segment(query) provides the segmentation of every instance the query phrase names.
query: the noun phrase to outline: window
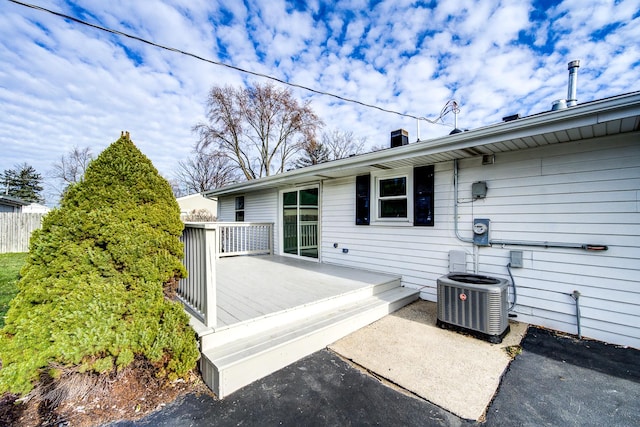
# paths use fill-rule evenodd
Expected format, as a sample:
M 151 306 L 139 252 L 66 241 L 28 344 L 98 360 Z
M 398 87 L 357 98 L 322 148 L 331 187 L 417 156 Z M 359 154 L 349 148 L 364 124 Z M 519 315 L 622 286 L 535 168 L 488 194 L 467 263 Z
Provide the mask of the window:
M 238 222 L 244 222 L 245 215 L 244 210 L 244 196 L 239 196 L 235 198 L 235 221 Z
M 374 212 L 371 212 L 373 224 L 402 224 L 418 226 L 434 226 L 434 165 L 429 165 L 406 170 L 390 170 L 356 177 L 356 225 L 369 225 L 370 206 Z M 369 203 L 372 196 L 373 200 Z
M 387 218 L 407 218 L 408 209 L 407 208 L 408 203 L 407 196 L 407 176 L 379 179 L 377 188 L 378 192 L 378 219 Z
M 390 170 L 372 174 L 372 195 L 374 198 L 371 202 L 373 223 L 408 223 L 412 220 L 413 214 L 413 208 L 411 204 L 412 184 L 409 173 L 400 174 L 398 170 Z

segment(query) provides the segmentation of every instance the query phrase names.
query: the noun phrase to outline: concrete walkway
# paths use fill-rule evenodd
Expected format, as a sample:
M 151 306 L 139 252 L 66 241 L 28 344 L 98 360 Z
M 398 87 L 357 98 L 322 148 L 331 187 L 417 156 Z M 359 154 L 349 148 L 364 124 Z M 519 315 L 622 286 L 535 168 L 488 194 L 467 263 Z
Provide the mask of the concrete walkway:
M 510 331 L 500 344 L 493 344 L 471 336 L 436 327 L 437 307 L 435 302 L 417 301 L 329 345 L 329 349 L 371 372 L 379 378 L 383 378 L 440 407 L 464 419 L 480 420 L 496 392 L 503 374 L 511 361 L 508 350 L 520 345 L 529 325 L 510 321 Z
M 422 426 L 640 426 L 640 350 L 621 348 L 601 343 L 557 336 L 543 329 L 531 328 L 522 342 L 523 350 L 508 367 L 495 397 L 488 409 L 485 423 L 465 420 L 427 401 L 398 391 L 350 364 L 329 350 L 322 350 L 238 391 L 222 401 L 203 395 L 188 395 L 140 421 L 115 423 L 114 426 L 276 426 L 347 426 L 351 425 Z

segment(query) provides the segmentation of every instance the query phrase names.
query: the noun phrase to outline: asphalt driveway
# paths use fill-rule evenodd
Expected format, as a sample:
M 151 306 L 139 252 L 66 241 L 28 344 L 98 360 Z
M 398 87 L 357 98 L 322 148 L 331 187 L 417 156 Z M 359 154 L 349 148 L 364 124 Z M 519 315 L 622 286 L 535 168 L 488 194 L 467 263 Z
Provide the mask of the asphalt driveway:
M 428 402 L 397 391 L 370 375 L 352 366 L 330 351 L 322 350 L 242 389 L 221 401 L 205 395 L 187 395 L 162 410 L 136 422 L 119 422 L 111 426 L 269 426 L 273 425 L 296 426 L 350 426 L 371 425 L 394 426 L 605 426 L 640 426 L 640 351 L 613 346 L 591 341 L 580 341 L 567 337 L 560 337 L 543 329 L 531 328 L 522 343 L 523 349 L 511 364 L 504 375 L 496 396 L 488 409 L 485 423 L 464 420 Z

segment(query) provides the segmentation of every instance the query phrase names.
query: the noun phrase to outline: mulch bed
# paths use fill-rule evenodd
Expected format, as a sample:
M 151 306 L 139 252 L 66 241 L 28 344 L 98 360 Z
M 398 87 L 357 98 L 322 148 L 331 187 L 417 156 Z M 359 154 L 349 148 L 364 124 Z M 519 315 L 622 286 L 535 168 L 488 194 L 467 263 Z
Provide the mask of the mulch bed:
M 174 401 L 178 396 L 188 393 L 211 393 L 197 373 L 192 373 L 189 379 L 169 382 L 165 379 L 157 377 L 155 370 L 150 364 L 142 360 L 136 360 L 132 365 L 119 373 L 108 375 L 83 374 L 75 373 L 65 376 L 55 382 L 55 390 L 52 390 L 51 381 L 43 380 L 26 399 L 18 399 L 18 396 L 7 393 L 0 397 L 0 426 L 75 426 L 84 427 L 97 426 L 120 420 L 133 420 L 141 418 L 157 410 Z

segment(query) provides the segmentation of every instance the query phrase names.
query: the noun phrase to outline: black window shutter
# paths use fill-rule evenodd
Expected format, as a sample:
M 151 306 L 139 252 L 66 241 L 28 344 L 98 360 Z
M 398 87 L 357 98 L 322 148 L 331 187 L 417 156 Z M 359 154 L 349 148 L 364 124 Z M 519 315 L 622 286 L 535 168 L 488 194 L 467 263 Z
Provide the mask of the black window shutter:
M 369 225 L 370 221 L 370 174 L 365 175 L 356 176 L 356 225 Z
M 434 165 L 413 168 L 414 170 L 414 226 L 434 226 Z

